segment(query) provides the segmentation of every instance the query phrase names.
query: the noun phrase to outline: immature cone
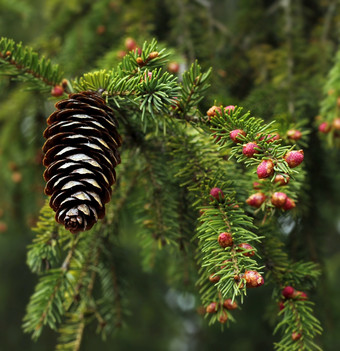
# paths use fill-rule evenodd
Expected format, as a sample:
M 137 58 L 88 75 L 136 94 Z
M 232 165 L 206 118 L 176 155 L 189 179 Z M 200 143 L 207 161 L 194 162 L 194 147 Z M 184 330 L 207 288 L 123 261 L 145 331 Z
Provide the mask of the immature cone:
M 283 300 L 282 302 L 281 300 L 278 304 L 279 310 L 280 311 L 284 309 L 285 307 Z
M 252 194 L 246 201 L 247 204 L 253 207 L 260 208 L 263 203 L 266 199 L 266 197 L 264 193 L 258 192 L 259 193 Z
M 209 108 L 207 112 L 207 116 L 209 117 L 209 121 L 211 117 L 213 117 L 217 116 L 217 113 L 221 114 L 221 108 L 217 106 L 213 105 L 213 106 Z
M 318 129 L 320 132 L 326 134 L 330 132 L 331 128 L 331 127 L 327 122 L 323 122 L 319 125 Z
M 259 179 L 261 179 L 269 177 L 273 175 L 274 171 L 274 165 L 273 161 L 269 159 L 270 160 L 264 160 L 258 165 L 257 170 L 257 174 Z
M 222 324 L 226 323 L 228 319 L 228 315 L 226 311 L 222 311 L 219 317 L 218 316 L 218 321 Z
M 276 132 L 274 132 L 274 133 L 266 135 L 263 135 L 259 134 L 260 138 L 259 139 L 260 141 L 264 140 L 263 141 L 268 143 L 280 139 L 280 135 Z
M 225 232 L 221 232 L 218 237 L 218 241 L 219 245 L 223 248 L 229 247 L 233 245 L 233 239 L 231 233 Z
M 257 190 L 261 189 L 262 185 L 260 182 L 255 182 L 257 181 L 253 182 L 253 187 L 256 191 Z
M 253 142 L 249 142 L 249 143 L 243 145 L 242 152 L 245 156 L 250 158 L 253 157 L 254 154 L 260 152 L 257 150 L 258 146 L 257 144 Z
M 175 62 L 170 62 L 168 66 L 168 69 L 170 73 L 178 73 L 180 69 L 180 67 L 179 63 L 174 61 Z
M 288 139 L 295 140 L 299 140 L 302 136 L 302 135 L 301 131 L 293 129 L 287 131 L 287 135 Z
M 290 168 L 294 168 L 301 164 L 304 158 L 304 154 L 303 150 L 298 150 L 296 151 L 289 151 L 289 152 L 285 154 L 284 158 Z
M 233 301 L 232 303 L 232 299 L 229 298 L 229 299 L 224 300 L 223 305 L 226 309 L 231 310 L 237 309 L 238 306 L 236 301 Z
M 286 194 L 282 192 L 274 192 L 272 195 L 271 199 L 271 203 L 276 207 L 278 208 L 282 208 L 285 204 L 288 198 Z
M 283 207 L 283 210 L 290 210 L 296 207 L 296 205 L 293 199 L 292 199 L 288 197 L 287 198 L 287 199 Z
M 209 313 L 216 313 L 217 311 L 218 306 L 216 302 L 211 302 L 206 308 L 206 312 Z
M 281 186 L 287 185 L 289 183 L 290 177 L 287 175 L 283 176 L 282 174 L 278 174 L 277 176 L 276 174 L 274 181 L 275 183 L 280 185 Z
M 235 106 L 233 105 L 229 105 L 224 108 L 225 113 L 228 113 L 230 116 L 231 111 L 234 111 L 235 110 Z
M 295 290 L 292 296 L 293 298 L 301 300 L 306 300 L 308 299 L 308 295 L 305 292 L 301 291 Z
M 47 182 L 44 193 L 51 196 L 50 203 L 51 208 L 56 212 L 55 219 L 73 233 L 88 230 L 100 219 L 105 215 L 105 203 L 109 202 L 111 195 L 111 186 L 115 181 L 115 166 L 120 163 L 120 157 L 117 149 L 121 144 L 121 138 L 117 131 L 117 122 L 111 108 L 106 105 L 104 100 L 95 92 L 87 91 L 69 95 L 69 99 L 59 101 L 56 105 L 57 110 L 50 115 L 47 121 L 48 125 L 43 135 L 47 139 L 43 147 L 44 156 L 43 163 L 47 168 L 44 173 L 44 177 Z
M 246 136 L 246 132 L 244 130 L 240 129 L 238 129 L 230 131 L 230 138 L 231 138 L 233 142 L 237 142 L 241 141 L 241 135 Z
M 282 296 L 283 294 L 284 298 L 288 299 L 292 298 L 295 292 L 295 289 L 291 286 L 286 286 L 282 291 Z
M 332 123 L 333 128 L 336 130 L 340 130 L 340 118 L 338 117 L 339 118 L 335 118 Z
M 245 256 L 250 257 L 254 256 L 255 252 L 253 247 L 250 244 L 246 243 L 242 243 L 237 246 L 240 247 L 241 250 L 237 250 L 244 253 L 242 254 Z M 243 252 L 244 251 L 248 251 L 247 252 Z
M 291 338 L 292 336 L 292 340 L 295 341 L 299 340 L 302 336 L 302 335 L 301 333 L 293 332 Z
M 213 283 L 217 283 L 220 279 L 220 276 L 216 275 L 215 274 L 215 273 L 211 274 L 209 277 L 209 281 Z
M 55 97 L 59 97 L 63 95 L 64 91 L 64 88 L 61 86 L 59 85 L 54 86 L 51 90 L 51 95 Z
M 215 187 L 210 190 L 210 196 L 211 200 L 215 200 L 214 199 L 220 202 L 221 201 L 224 199 L 224 194 L 222 190 L 219 188 Z
M 129 51 L 135 50 L 137 48 L 137 44 L 135 40 L 133 38 L 129 37 L 127 39 L 126 37 L 125 44 L 125 48 Z
M 260 273 L 256 272 L 258 271 L 250 270 L 246 270 L 243 276 L 243 277 L 246 281 L 246 286 L 249 288 L 253 288 L 258 287 L 264 284 L 264 280 Z

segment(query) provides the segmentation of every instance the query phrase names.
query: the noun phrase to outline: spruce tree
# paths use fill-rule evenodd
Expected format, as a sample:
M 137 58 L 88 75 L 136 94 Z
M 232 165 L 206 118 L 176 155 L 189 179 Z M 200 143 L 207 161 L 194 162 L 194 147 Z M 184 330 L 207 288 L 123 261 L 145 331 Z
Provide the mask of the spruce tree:
M 200 110 L 199 105 L 209 87 L 210 70 L 204 72 L 196 61 L 179 79 L 167 71 L 167 50 L 158 50 L 156 41 L 145 43 L 140 50 L 135 49 L 126 54 L 115 69 L 90 72 L 72 80 L 61 79 L 60 68 L 26 47 L 4 38 L 0 41 L 2 71 L 13 77 L 19 77 L 35 89 L 46 89 L 53 85 L 51 95 L 62 99 L 56 105 L 58 110 L 50 115 L 44 135 L 47 139 L 43 148 L 46 181 L 45 194 L 50 196 L 49 205 L 44 206 L 35 230 L 36 236 L 28 251 L 28 265 L 40 278 L 28 305 L 22 328 L 37 339 L 46 325 L 59 332 L 57 350 L 79 350 L 86 326 L 92 323 L 104 337 L 122 323 L 125 311 L 121 304 L 125 294 L 116 286 L 122 278 L 115 260 L 115 234 L 120 224 L 118 213 L 129 205 L 129 192 L 140 192 L 140 217 L 146 216 L 142 223 L 142 241 L 144 259 L 150 266 L 156 254 L 162 260 L 162 251 L 166 249 L 171 255 L 178 256 L 176 271 L 181 271 L 182 260 L 189 260 L 198 275 L 196 284 L 206 319 L 211 323 L 229 324 L 235 320 L 232 306 L 240 306 L 253 288 L 260 288 L 265 282 L 273 291 L 273 302 L 281 306 L 276 331 L 280 330 L 282 337 L 274 346 L 279 350 L 319 350 L 313 339 L 323 330 L 313 314 L 313 303 L 305 292 L 316 283 L 320 270 L 315 263 L 291 260 L 284 251 L 278 220 L 299 206 L 299 191 L 306 173 L 298 170 L 304 158 L 304 152 L 280 137 L 272 125 L 236 106 L 215 105 L 205 112 Z M 105 210 L 104 204 L 110 200 L 111 188 L 116 179 L 115 168 L 120 161 L 117 150 L 121 143 L 121 166 L 117 167 L 118 174 L 111 201 Z
M 0 24 L 5 37 L 0 40 L 0 89 L 1 93 L 0 130 L 0 182 L 5 184 L 0 201 L 0 232 L 12 234 L 1 237 L 2 263 L 8 265 L 8 283 L 16 277 L 15 290 L 6 285 L 4 295 L 20 312 L 4 309 L 7 325 L 13 325 L 12 315 L 22 317 L 27 304 L 22 330 L 36 341 L 31 349 L 91 350 L 101 336 L 110 350 L 112 337 L 118 349 L 144 348 L 140 334 L 152 335 L 146 326 L 152 325 L 157 331 L 152 343 L 146 340 L 149 350 L 180 349 L 184 338 L 192 349 L 218 348 L 227 343 L 233 349 L 319 350 L 336 349 L 338 270 L 338 162 L 339 56 L 337 52 L 337 1 L 314 2 L 290 1 L 258 2 L 182 1 L 142 1 L 47 2 L 35 1 L 25 6 L 19 1 L 1 3 L 8 15 Z M 33 275 L 21 273 L 25 259 L 18 259 L 15 252 L 22 252 L 32 235 L 34 240 L 27 247 L 27 265 L 39 281 L 33 289 Z M 31 31 L 15 32 L 19 22 L 25 24 Z M 4 338 L 4 348 L 15 348 L 11 338 Z M 25 335 L 20 341 L 27 350 L 31 345 Z M 26 298 L 23 284 L 32 295 Z M 33 234 L 22 228 L 32 227 Z

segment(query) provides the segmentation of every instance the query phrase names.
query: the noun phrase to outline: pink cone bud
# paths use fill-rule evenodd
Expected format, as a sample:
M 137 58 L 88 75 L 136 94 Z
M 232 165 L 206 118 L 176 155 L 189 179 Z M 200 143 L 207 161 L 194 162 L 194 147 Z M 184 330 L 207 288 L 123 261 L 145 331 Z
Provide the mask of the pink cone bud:
M 222 324 L 226 323 L 226 322 L 228 319 L 228 315 L 226 311 L 222 310 L 221 314 L 218 318 L 218 321 Z
M 258 179 L 259 178 L 261 179 L 266 178 L 272 176 L 274 172 L 274 164 L 272 160 L 264 160 L 258 165 L 257 170 Z
M 287 199 L 287 195 L 285 193 L 281 192 L 277 192 L 273 193 L 271 198 L 271 202 L 274 206 L 278 208 L 282 208 L 285 204 Z
M 268 143 L 280 139 L 280 135 L 276 132 L 266 135 L 261 135 L 261 137 L 259 139 L 261 142 L 262 140 Z
M 231 310 L 237 309 L 238 306 L 236 301 L 233 301 L 232 303 L 232 299 L 229 298 L 229 299 L 224 300 L 223 305 L 226 309 Z
M 214 273 L 209 276 L 209 281 L 213 283 L 217 283 L 220 279 L 220 276 L 216 275 Z
M 283 207 L 282 206 L 283 210 L 290 210 L 296 207 L 296 205 L 293 199 L 292 199 L 288 197 L 287 197 L 286 201 Z
M 255 288 L 260 286 L 264 284 L 264 280 L 260 273 L 256 272 L 258 271 L 250 270 L 246 270 L 243 276 L 243 277 L 246 281 L 246 286 L 249 288 Z
M 233 245 L 233 241 L 231 233 L 223 232 L 221 233 L 220 233 L 218 237 L 218 241 L 219 245 L 223 248 L 229 247 Z
M 287 299 L 288 299 L 292 298 L 294 293 L 295 293 L 295 289 L 291 286 L 286 286 L 282 291 L 282 295 Z
M 216 313 L 217 311 L 217 307 L 218 307 L 216 302 L 213 302 L 209 304 L 206 308 L 206 312 L 209 313 Z
M 302 135 L 301 131 L 293 129 L 287 131 L 287 135 L 288 139 L 295 140 L 299 140 L 302 136 Z
M 63 87 L 59 85 L 57 85 L 53 87 L 51 91 L 51 95 L 55 97 L 59 97 L 63 95 L 64 91 Z
M 215 106 L 210 107 L 207 112 L 207 117 L 208 115 L 210 121 L 211 117 L 217 116 L 217 112 L 219 114 L 221 114 L 221 108 L 217 106 L 213 105 Z
M 240 129 L 235 129 L 237 130 L 232 130 L 230 133 L 230 138 L 234 141 L 232 142 L 237 142 L 241 140 L 240 136 L 242 136 L 240 135 L 246 136 L 246 135 L 245 131 L 244 131 Z
M 235 110 L 235 106 L 233 105 L 228 105 L 230 106 L 226 106 L 224 109 L 225 113 L 228 113 L 230 116 L 230 112 Z
M 302 335 L 301 333 L 293 332 L 292 335 L 292 340 L 295 341 L 299 340 L 302 336 Z
M 254 154 L 259 152 L 259 150 L 256 150 L 259 148 L 257 144 L 252 142 L 250 142 L 244 145 L 243 146 L 242 151 L 245 156 L 250 158 L 253 157 Z
M 250 244 L 246 243 L 242 243 L 237 246 L 242 250 L 238 250 L 236 251 L 242 252 L 244 256 L 250 257 L 254 256 L 255 252 L 253 247 Z M 248 252 L 243 252 L 245 250 L 246 251 Z M 253 250 L 251 251 L 248 250 Z
M 332 123 L 333 128 L 336 130 L 340 130 L 340 118 L 338 117 L 339 118 L 335 118 Z
M 172 100 L 171 108 L 174 109 L 179 108 L 179 102 L 178 97 L 173 97 Z
M 128 53 L 124 50 L 120 50 L 117 54 L 117 56 L 120 60 L 121 59 Z
M 284 303 L 285 302 L 281 301 L 278 303 L 279 309 L 280 311 L 284 309 L 285 307 Z
M 261 183 L 257 182 L 253 182 L 253 189 L 257 190 L 261 188 Z
M 129 37 L 127 39 L 126 37 L 125 44 L 125 48 L 129 51 L 131 51 L 137 48 L 137 44 L 135 40 L 133 38 Z
M 301 291 L 295 290 L 292 296 L 293 298 L 301 300 L 307 300 L 308 298 L 307 294 L 305 292 Z
M 330 132 L 331 128 L 331 126 L 327 123 L 329 122 L 324 122 L 320 124 L 318 128 L 318 130 L 322 133 L 326 134 Z
M 210 190 L 211 200 L 216 199 L 214 200 L 220 201 L 224 199 L 224 195 L 222 190 L 219 188 L 215 187 Z
M 175 62 L 171 62 L 168 64 L 168 68 L 169 72 L 174 73 L 174 74 L 179 72 L 180 67 L 179 63 L 174 61 Z
M 259 192 L 258 193 L 252 194 L 246 201 L 247 204 L 253 207 L 259 208 L 263 203 L 266 199 L 266 197 L 263 193 Z
M 289 183 L 290 177 L 287 175 L 278 174 L 278 176 L 277 174 L 274 180 L 274 182 L 280 185 L 281 186 L 287 185 Z
M 291 151 L 285 154 L 284 158 L 290 168 L 294 168 L 301 164 L 304 158 L 304 154 L 303 150 L 300 150 L 296 151 Z

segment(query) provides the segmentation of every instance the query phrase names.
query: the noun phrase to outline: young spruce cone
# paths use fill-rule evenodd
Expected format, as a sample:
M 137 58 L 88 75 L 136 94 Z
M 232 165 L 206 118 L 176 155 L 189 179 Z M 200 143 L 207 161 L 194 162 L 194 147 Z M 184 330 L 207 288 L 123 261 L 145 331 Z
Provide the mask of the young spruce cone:
M 47 168 L 44 173 L 44 177 L 47 182 L 45 188 L 45 194 L 51 196 L 50 203 L 51 208 L 56 212 L 55 219 L 73 233 L 88 230 L 100 219 L 105 215 L 105 203 L 109 202 L 111 195 L 111 186 L 115 181 L 115 166 L 120 163 L 120 157 L 117 149 L 121 144 L 121 138 L 117 131 L 117 122 L 114 116 L 113 111 L 97 93 L 87 91 L 68 95 L 69 99 L 59 101 L 56 105 L 57 110 L 50 115 L 47 121 L 48 125 L 43 135 L 47 139 L 43 147 L 44 157 L 43 163 Z

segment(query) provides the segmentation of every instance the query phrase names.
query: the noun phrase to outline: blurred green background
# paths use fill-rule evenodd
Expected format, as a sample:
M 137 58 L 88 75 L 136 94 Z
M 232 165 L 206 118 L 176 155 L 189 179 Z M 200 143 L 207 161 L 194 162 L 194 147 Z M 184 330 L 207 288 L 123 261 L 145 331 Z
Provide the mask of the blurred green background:
M 340 341 L 336 334 L 340 329 L 340 301 L 337 296 L 340 286 L 340 172 L 339 151 L 325 147 L 325 143 L 319 139 L 315 122 L 324 93 L 323 88 L 339 45 L 340 13 L 340 1 L 324 0 L 287 0 L 283 1 L 253 0 L 113 0 L 84 1 L 76 0 L 0 0 L 0 35 L 21 41 L 60 64 L 66 78 L 71 78 L 93 69 L 115 67 L 126 48 L 126 38 L 133 38 L 140 47 L 144 41 L 155 37 L 161 46 L 173 49 L 171 60 L 180 66 L 168 70 L 181 73 L 196 57 L 204 68 L 213 67 L 210 91 L 202 107 L 207 109 L 215 102 L 243 106 L 262 118 L 302 124 L 311 131 L 308 146 L 305 150 L 307 170 L 305 202 L 307 209 L 303 218 L 295 226 L 287 239 L 288 248 L 294 258 L 312 260 L 321 264 L 323 273 L 316 290 L 309 294 L 316 303 L 316 314 L 326 330 L 318 342 L 327 350 L 340 350 Z M 46 330 L 36 344 L 21 332 L 21 321 L 29 298 L 37 279 L 26 267 L 26 247 L 32 240 L 31 226 L 35 224 L 39 210 L 44 202 L 41 157 L 42 135 L 46 118 L 53 110 L 54 100 L 49 96 L 26 90 L 20 82 L 12 82 L 1 76 L 0 86 L 0 351 L 53 350 L 56 335 Z M 126 268 L 129 278 L 130 315 L 124 327 L 111 339 L 104 343 L 91 331 L 86 332 L 82 350 L 167 350 L 172 351 L 203 350 L 271 350 L 274 339 L 272 333 L 276 306 L 270 300 L 270 287 L 251 292 L 241 310 L 236 315 L 237 323 L 221 333 L 220 326 L 208 327 L 204 319 L 196 312 L 197 296 L 188 288 L 171 288 L 157 269 L 151 273 L 145 273 L 141 268 L 138 244 L 132 245 L 134 230 L 128 224 L 128 214 L 126 214 L 127 232 L 121 239 L 129 259 Z

